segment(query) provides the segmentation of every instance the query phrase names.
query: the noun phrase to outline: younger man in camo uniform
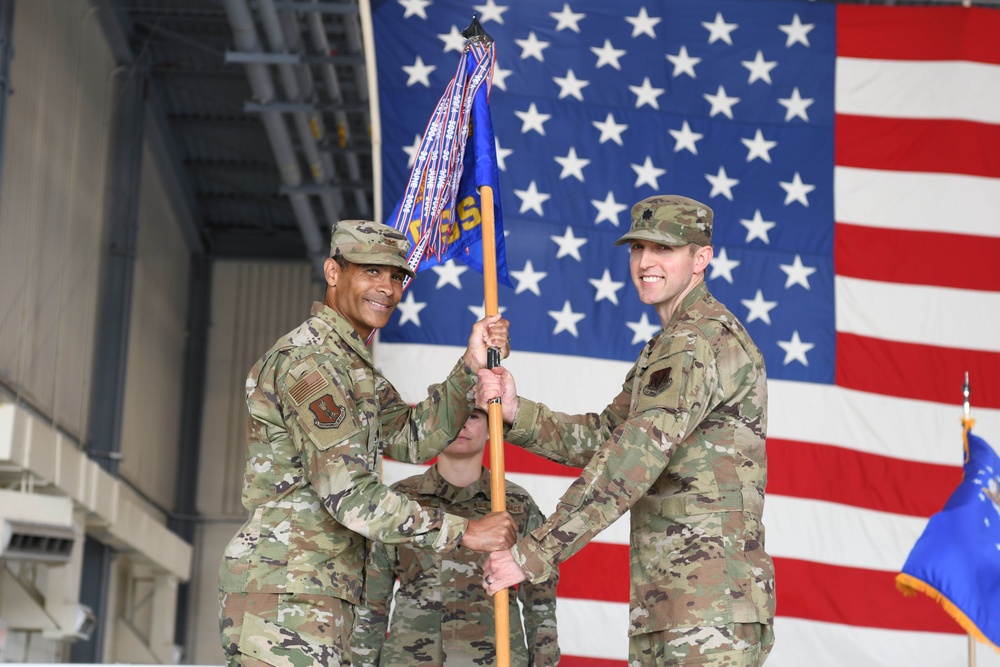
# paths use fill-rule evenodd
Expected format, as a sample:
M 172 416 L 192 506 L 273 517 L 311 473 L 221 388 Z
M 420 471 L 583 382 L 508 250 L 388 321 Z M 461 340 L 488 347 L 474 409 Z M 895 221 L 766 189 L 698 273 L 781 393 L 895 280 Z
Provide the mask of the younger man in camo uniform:
M 517 395 L 512 376 L 504 369 L 480 371 L 477 404 L 502 395 L 504 420 L 511 425 L 506 440 L 566 465 L 586 466 L 549 519 L 510 550 L 491 554 L 484 568 L 484 586 L 491 593 L 524 580 L 543 581 L 555 567 L 630 509 L 631 527 L 630 666 L 757 667 L 763 663 L 773 643 L 772 625 L 775 606 L 773 564 L 764 549 L 764 531 L 761 520 L 766 482 L 765 444 L 767 389 L 763 358 L 740 321 L 708 292 L 703 275 L 713 255 L 711 244 L 712 210 L 695 200 L 673 195 L 649 197 L 632 207 L 632 227 L 615 245 L 629 243 L 631 275 L 641 301 L 656 308 L 664 329 L 644 347 L 615 400 L 599 414 L 565 415 Z

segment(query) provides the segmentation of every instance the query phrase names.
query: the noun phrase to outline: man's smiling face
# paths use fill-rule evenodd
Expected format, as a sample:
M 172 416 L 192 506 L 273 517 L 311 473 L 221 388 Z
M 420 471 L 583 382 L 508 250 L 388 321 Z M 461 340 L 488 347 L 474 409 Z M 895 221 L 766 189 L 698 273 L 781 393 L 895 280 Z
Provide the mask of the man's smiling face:
M 353 327 L 364 341 L 374 329 L 384 328 L 401 298 L 403 282 L 405 275 L 402 269 L 393 266 L 347 263 L 346 268 L 342 269 L 334 264 L 337 270 L 336 286 L 330 306 L 339 312 Z

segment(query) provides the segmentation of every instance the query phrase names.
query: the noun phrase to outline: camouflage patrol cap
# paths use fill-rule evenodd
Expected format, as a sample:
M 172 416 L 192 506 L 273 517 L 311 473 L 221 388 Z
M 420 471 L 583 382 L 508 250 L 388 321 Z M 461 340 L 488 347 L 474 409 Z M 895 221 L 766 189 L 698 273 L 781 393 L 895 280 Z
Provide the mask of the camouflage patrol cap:
M 334 226 L 331 236 L 331 257 L 341 256 L 349 262 L 361 264 L 397 266 L 412 278 L 416 275 L 407 263 L 407 257 L 410 246 L 408 239 L 401 233 L 386 225 L 366 220 L 342 220 Z
M 713 213 L 711 208 L 695 200 L 677 195 L 656 195 L 636 203 L 631 210 L 631 229 L 614 243 L 619 246 L 634 240 L 650 241 L 667 246 L 682 246 L 691 243 L 701 246 L 711 245 Z

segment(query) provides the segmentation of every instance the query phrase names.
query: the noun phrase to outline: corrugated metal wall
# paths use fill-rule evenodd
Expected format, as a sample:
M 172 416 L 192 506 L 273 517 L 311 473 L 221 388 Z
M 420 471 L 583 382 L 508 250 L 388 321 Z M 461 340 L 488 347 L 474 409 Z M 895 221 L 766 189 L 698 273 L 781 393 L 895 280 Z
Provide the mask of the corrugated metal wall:
M 143 157 L 141 192 L 138 211 L 137 254 L 134 269 L 134 280 L 123 412 L 120 474 L 164 509 L 173 509 L 179 440 L 185 350 L 189 271 L 189 253 L 161 182 L 158 170 L 147 149 Z
M 0 203 L 0 381 L 80 442 L 87 428 L 106 209 L 107 153 L 115 78 L 119 75 L 93 10 L 86 0 L 36 0 L 18 3 L 15 18 L 12 82 Z M 172 507 L 184 352 L 189 254 L 151 158 L 147 154 L 143 162 L 123 426 L 121 475 L 164 508 Z
M 106 239 L 108 153 L 116 78 L 125 72 L 116 66 L 90 0 L 32 0 L 17 3 L 14 20 L 11 80 L 0 202 L 0 383 L 35 409 L 43 422 L 57 426 L 79 444 L 87 435 L 100 285 Z M 113 512 L 134 512 L 120 517 L 127 527 L 119 526 L 110 515 L 109 535 L 124 528 L 142 532 L 148 520 L 163 525 L 167 517 L 143 499 L 150 499 L 162 510 L 173 509 L 185 354 L 189 254 L 154 162 L 147 150 L 143 158 L 123 413 L 120 474 L 138 493 L 121 486 Z M 125 604 L 113 594 L 108 619 L 125 618 L 137 632 L 153 637 L 152 621 Z M 24 645 L 24 661 L 52 660 L 62 655 L 65 645 L 37 637 Z M 157 559 L 139 547 L 132 562 L 141 562 L 144 573 Z M 179 541 L 155 546 L 163 552 L 188 547 Z M 117 570 L 110 583 L 118 585 L 121 575 Z
M 213 295 L 198 485 L 198 510 L 204 519 L 198 530 L 191 586 L 192 595 L 188 629 L 190 660 L 202 664 L 217 664 L 222 656 L 217 627 L 217 573 L 224 547 L 248 515 L 240 501 L 243 477 L 246 419 L 245 380 L 249 370 L 280 336 L 294 328 L 308 316 L 312 301 L 322 299 L 322 286 L 314 281 L 309 264 L 218 262 L 213 267 Z
M 308 316 L 312 301 L 322 298 L 322 287 L 312 280 L 311 266 L 303 263 L 250 263 L 217 261 L 213 270 L 212 309 L 201 448 L 201 469 L 198 492 L 198 511 L 206 516 L 245 519 L 246 513 L 240 502 L 243 471 L 246 415 L 244 386 L 248 371 L 279 337 L 299 324 Z
M 15 16 L 11 81 L 0 207 L 0 380 L 61 427 L 77 437 L 86 433 L 101 253 L 100 249 L 105 205 L 105 174 L 114 62 L 86 1 L 37 0 L 18 3 Z

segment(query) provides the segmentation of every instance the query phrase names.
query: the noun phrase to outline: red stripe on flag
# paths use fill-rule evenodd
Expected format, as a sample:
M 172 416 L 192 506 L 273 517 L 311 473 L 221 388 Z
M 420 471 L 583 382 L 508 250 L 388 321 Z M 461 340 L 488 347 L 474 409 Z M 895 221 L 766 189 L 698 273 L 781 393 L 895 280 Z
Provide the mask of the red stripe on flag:
M 627 665 L 627 660 L 614 660 L 561 654 L 559 663 L 560 667 L 622 667 Z
M 505 442 L 504 453 L 504 468 L 506 473 L 520 473 L 574 478 L 580 475 L 581 469 L 562 465 L 549 460 L 518 447 Z M 483 465 L 488 468 L 491 466 L 489 446 L 483 451 Z M 426 462 L 430 465 L 436 461 L 436 457 Z
M 928 345 L 890 341 L 841 332 L 837 332 L 836 385 L 855 390 L 956 405 L 965 372 L 970 371 L 976 376 L 987 378 L 1000 378 L 1000 353 L 939 347 Z M 973 378 L 973 387 L 977 387 L 975 402 L 976 407 L 1000 408 L 1000 383 L 983 381 L 977 384 Z M 969 326 L 976 326 L 971 313 Z
M 531 453 L 519 447 L 505 443 L 504 459 L 504 467 L 506 472 L 523 473 L 564 477 L 578 477 L 582 469 L 562 465 Z M 490 463 L 488 447 L 484 452 L 484 465 L 489 467 Z
M 557 597 L 600 600 L 607 602 L 629 602 L 629 546 L 591 541 L 577 554 L 560 564 L 560 576 L 557 591 Z
M 900 11 L 899 7 L 887 6 L 880 7 L 839 5 L 837 9 L 837 55 L 843 57 L 900 60 L 962 60 L 1000 64 L 1000 12 L 986 8 L 925 7 L 917 11 Z
M 775 557 L 777 604 L 777 615 L 858 626 L 914 631 L 961 633 L 961 628 L 925 595 L 909 599 L 897 591 L 894 584 L 895 572 L 846 567 L 788 558 Z M 592 543 L 560 566 L 559 597 L 588 599 L 615 602 L 627 601 L 628 577 L 628 546 Z M 601 548 L 588 552 L 594 545 Z
M 991 124 L 960 120 L 884 118 L 839 114 L 835 120 L 835 164 L 840 166 L 899 171 L 964 174 L 987 177 L 1000 177 L 1000 154 L 990 148 L 1000 144 L 1000 126 Z
M 906 597 L 895 588 L 894 580 L 897 573 L 831 565 L 786 558 L 774 558 L 777 596 L 777 615 L 856 626 L 904 630 L 964 634 L 963 630 L 940 607 L 925 595 Z
M 928 285 L 971 290 L 1000 291 L 1000 273 L 994 263 L 1000 255 L 1000 238 L 973 236 L 947 233 L 901 230 L 869 227 L 837 222 L 836 226 L 834 262 L 836 275 L 875 281 L 919 285 Z M 939 266 L 961 267 L 961 270 L 947 271 L 933 270 Z
M 767 438 L 768 470 L 767 493 L 833 502 L 880 511 L 924 517 L 940 511 L 962 478 L 961 467 L 907 461 L 834 446 Z M 960 447 L 960 440 L 956 439 L 955 447 Z

